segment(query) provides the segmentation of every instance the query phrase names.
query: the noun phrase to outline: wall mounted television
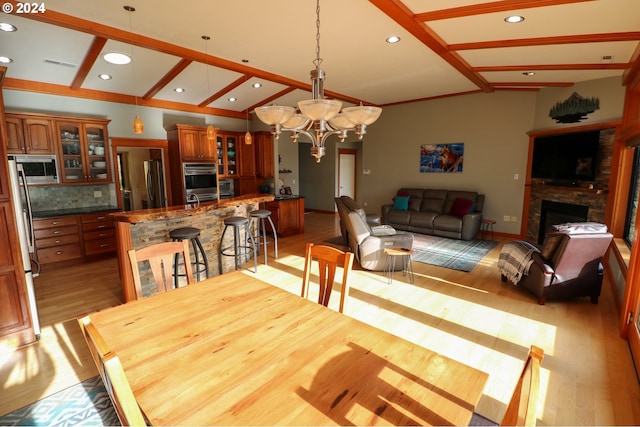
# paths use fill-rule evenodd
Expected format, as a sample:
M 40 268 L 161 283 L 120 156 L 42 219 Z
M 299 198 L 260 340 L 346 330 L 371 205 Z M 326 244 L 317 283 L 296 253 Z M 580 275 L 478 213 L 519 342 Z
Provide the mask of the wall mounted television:
M 596 176 L 600 133 L 599 131 L 584 132 L 538 137 L 534 139 L 531 177 L 540 179 L 549 180 L 551 184 L 555 183 L 559 185 L 566 184 L 576 185 L 578 181 L 594 181 Z

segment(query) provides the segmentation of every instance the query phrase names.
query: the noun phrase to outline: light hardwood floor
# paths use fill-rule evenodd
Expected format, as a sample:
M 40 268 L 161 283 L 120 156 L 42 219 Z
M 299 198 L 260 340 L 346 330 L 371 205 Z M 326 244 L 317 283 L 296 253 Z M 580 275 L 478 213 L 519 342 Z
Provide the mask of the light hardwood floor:
M 415 283 L 411 284 L 401 274 L 395 273 L 393 284 L 389 285 L 384 274 L 354 268 L 345 314 L 487 372 L 490 377 L 477 412 L 491 419 L 500 420 L 530 345 L 535 344 L 544 349 L 545 357 L 542 365 L 540 406 L 538 412 L 538 425 L 640 425 L 640 389 L 626 341 L 619 338 L 617 331 L 617 312 L 609 284 L 605 281 L 599 305 L 592 305 L 587 298 L 573 301 L 552 302 L 540 307 L 531 296 L 500 280 L 496 267 L 500 244 L 470 274 L 414 262 Z M 40 342 L 17 351 L 0 354 L 0 414 L 4 414 L 97 374 L 75 321 L 76 316 L 121 303 L 116 259 L 111 259 L 44 273 L 35 280 L 43 330 Z M 279 259 L 269 258 L 269 266 L 259 265 L 258 278 L 295 293 L 300 292 L 304 246 L 307 241 L 320 243 L 339 234 L 338 220 L 333 215 L 312 213 L 305 215 L 305 234 L 279 239 Z M 329 306 L 333 308 L 340 299 L 334 294 Z

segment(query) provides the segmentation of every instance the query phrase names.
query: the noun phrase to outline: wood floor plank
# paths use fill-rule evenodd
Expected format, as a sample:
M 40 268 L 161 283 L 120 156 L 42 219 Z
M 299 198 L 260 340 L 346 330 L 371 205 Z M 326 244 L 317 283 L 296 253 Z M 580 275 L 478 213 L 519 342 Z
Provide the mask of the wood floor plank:
M 362 270 L 355 262 L 345 314 L 489 373 L 490 377 L 479 407 L 480 414 L 492 419 L 501 418 L 530 345 L 534 343 L 545 350 L 545 358 L 541 367 L 541 403 L 538 413 L 538 425 L 640 425 L 640 389 L 626 341 L 619 338 L 617 330 L 617 313 L 610 284 L 605 280 L 599 304 L 591 305 L 588 298 L 571 301 L 551 301 L 540 307 L 533 297 L 510 284 L 501 282 L 496 265 L 503 240 L 469 273 L 413 262 L 415 280 L 413 284 L 397 272 L 391 285 L 383 273 Z M 116 259 L 110 259 L 43 273 L 35 282 L 43 329 L 41 341 L 34 345 L 0 356 L 0 414 L 4 414 L 95 375 L 96 372 L 74 318 L 80 314 L 103 309 L 122 302 Z M 305 242 L 321 243 L 340 234 L 338 220 L 334 215 L 311 213 L 305 215 L 305 234 L 279 239 L 279 259 L 270 258 L 268 267 L 259 263 L 257 277 L 296 294 L 300 292 Z M 339 296 L 335 290 L 329 306 L 336 310 Z M 309 298 L 315 298 L 317 290 L 311 289 Z

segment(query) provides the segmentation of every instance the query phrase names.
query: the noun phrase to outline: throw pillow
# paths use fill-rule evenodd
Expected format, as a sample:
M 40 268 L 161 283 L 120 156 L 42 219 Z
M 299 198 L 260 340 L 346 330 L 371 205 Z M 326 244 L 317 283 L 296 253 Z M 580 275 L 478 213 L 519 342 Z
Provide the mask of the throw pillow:
M 460 217 L 462 217 L 470 212 L 474 205 L 474 202 L 471 200 L 459 198 L 456 198 L 453 203 L 450 210 L 449 214 Z
M 408 209 L 409 200 L 409 196 L 395 196 L 394 198 L 393 209 L 398 210 L 407 211 Z

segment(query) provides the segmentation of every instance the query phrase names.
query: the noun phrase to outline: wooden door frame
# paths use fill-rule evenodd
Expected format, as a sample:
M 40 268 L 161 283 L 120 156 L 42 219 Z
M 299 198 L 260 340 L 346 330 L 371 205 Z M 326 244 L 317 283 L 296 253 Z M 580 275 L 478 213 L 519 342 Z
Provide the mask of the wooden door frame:
M 340 197 L 340 180 L 341 176 L 340 169 L 340 156 L 343 154 L 350 154 L 354 155 L 354 169 L 353 173 L 354 191 L 354 200 L 357 200 L 357 170 L 358 150 L 356 149 L 338 148 L 338 173 L 337 192 L 336 196 Z
M 114 166 L 114 172 L 116 172 L 118 148 L 121 147 L 125 147 L 151 149 L 162 149 L 163 169 L 165 177 L 165 186 L 167 206 L 172 206 L 171 186 L 170 177 L 168 166 L 169 159 L 168 144 L 167 140 L 128 138 L 111 138 L 111 149 Z M 119 209 L 122 209 L 122 196 L 120 188 L 120 176 L 116 173 L 113 174 L 118 177 L 114 181 L 115 185 L 117 205 Z

